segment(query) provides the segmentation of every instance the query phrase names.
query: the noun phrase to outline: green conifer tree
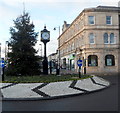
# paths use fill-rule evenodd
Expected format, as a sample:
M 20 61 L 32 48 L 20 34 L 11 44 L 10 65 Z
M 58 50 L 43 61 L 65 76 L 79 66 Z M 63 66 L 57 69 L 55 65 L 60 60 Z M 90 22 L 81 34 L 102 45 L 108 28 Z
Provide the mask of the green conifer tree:
M 39 67 L 39 62 L 38 64 L 39 58 L 35 55 L 37 52 L 34 48 L 35 45 L 37 41 L 38 32 L 37 34 L 34 30 L 34 25 L 31 21 L 30 23 L 30 17 L 28 13 L 24 12 L 21 16 L 17 17 L 16 20 L 12 20 L 14 21 L 14 26 L 10 28 L 10 32 L 11 36 L 9 46 L 11 46 L 11 52 L 8 53 L 9 59 L 8 67 L 6 73 L 8 75 L 17 75 L 15 76 L 22 75 L 36 75 L 40 74 Z

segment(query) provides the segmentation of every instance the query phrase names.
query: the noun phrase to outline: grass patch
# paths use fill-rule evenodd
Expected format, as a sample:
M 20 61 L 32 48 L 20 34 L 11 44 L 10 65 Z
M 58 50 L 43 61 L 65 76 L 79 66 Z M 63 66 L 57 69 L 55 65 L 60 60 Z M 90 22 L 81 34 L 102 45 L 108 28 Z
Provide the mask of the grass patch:
M 93 76 L 87 75 L 81 75 L 81 78 L 78 77 L 78 75 L 63 75 L 59 76 L 55 75 L 42 75 L 38 76 L 5 76 L 5 81 L 2 82 L 4 83 L 46 83 L 55 82 L 62 81 L 77 80 L 84 79 L 92 77 Z M 0 81 L 1 82 L 3 81 Z

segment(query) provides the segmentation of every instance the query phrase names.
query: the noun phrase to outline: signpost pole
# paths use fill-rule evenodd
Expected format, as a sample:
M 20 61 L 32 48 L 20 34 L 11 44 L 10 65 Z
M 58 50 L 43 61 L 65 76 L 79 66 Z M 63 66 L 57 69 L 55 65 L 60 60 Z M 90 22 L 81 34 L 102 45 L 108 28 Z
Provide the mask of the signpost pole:
M 79 76 L 80 79 L 81 77 L 81 72 L 82 60 L 78 60 L 77 62 L 78 68 L 79 66 L 79 72 L 78 70 Z
M 3 58 L 0 62 L 1 63 L 2 73 L 2 81 L 4 81 L 4 76 L 5 66 L 5 62 Z
M 2 81 L 4 81 L 4 73 L 5 67 L 3 67 L 2 70 Z
M 81 66 L 79 66 L 79 78 L 81 78 L 81 71 L 80 73 Z

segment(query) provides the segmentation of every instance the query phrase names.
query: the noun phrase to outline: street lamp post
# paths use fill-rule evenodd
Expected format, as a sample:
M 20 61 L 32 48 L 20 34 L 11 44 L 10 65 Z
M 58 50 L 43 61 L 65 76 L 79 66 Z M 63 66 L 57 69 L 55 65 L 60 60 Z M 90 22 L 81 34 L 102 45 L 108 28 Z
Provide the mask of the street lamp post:
M 56 27 L 55 26 L 53 30 L 56 30 L 57 27 L 59 30 L 59 37 L 60 35 L 60 26 Z
M 60 75 L 60 39 L 58 39 L 58 56 L 59 54 L 58 59 L 59 59 L 58 63 L 59 63 L 58 67 L 59 71 L 58 70 L 57 74 Z M 59 30 L 59 37 L 60 35 L 60 26 L 56 27 L 54 29 L 55 31 L 57 27 Z
M 47 30 L 45 25 L 44 28 L 41 32 L 41 40 L 44 44 L 44 54 L 43 67 L 43 73 L 44 75 L 48 75 L 48 61 L 46 55 L 46 45 L 48 41 L 49 43 L 50 39 L 50 31 Z

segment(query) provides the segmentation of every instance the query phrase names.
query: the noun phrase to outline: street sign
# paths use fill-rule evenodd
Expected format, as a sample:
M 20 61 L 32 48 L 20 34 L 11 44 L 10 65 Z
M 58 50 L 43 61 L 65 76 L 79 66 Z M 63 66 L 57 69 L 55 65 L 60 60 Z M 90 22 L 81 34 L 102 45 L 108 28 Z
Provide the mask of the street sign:
M 79 67 L 79 78 L 81 78 L 81 74 L 80 70 L 82 65 L 82 60 L 78 60 L 77 63 L 77 64 Z
M 5 67 L 5 63 L 4 60 L 1 60 L 0 63 L 1 63 L 1 67 L 4 68 Z
M 82 66 L 82 60 L 78 60 L 77 63 L 77 64 L 79 67 Z

